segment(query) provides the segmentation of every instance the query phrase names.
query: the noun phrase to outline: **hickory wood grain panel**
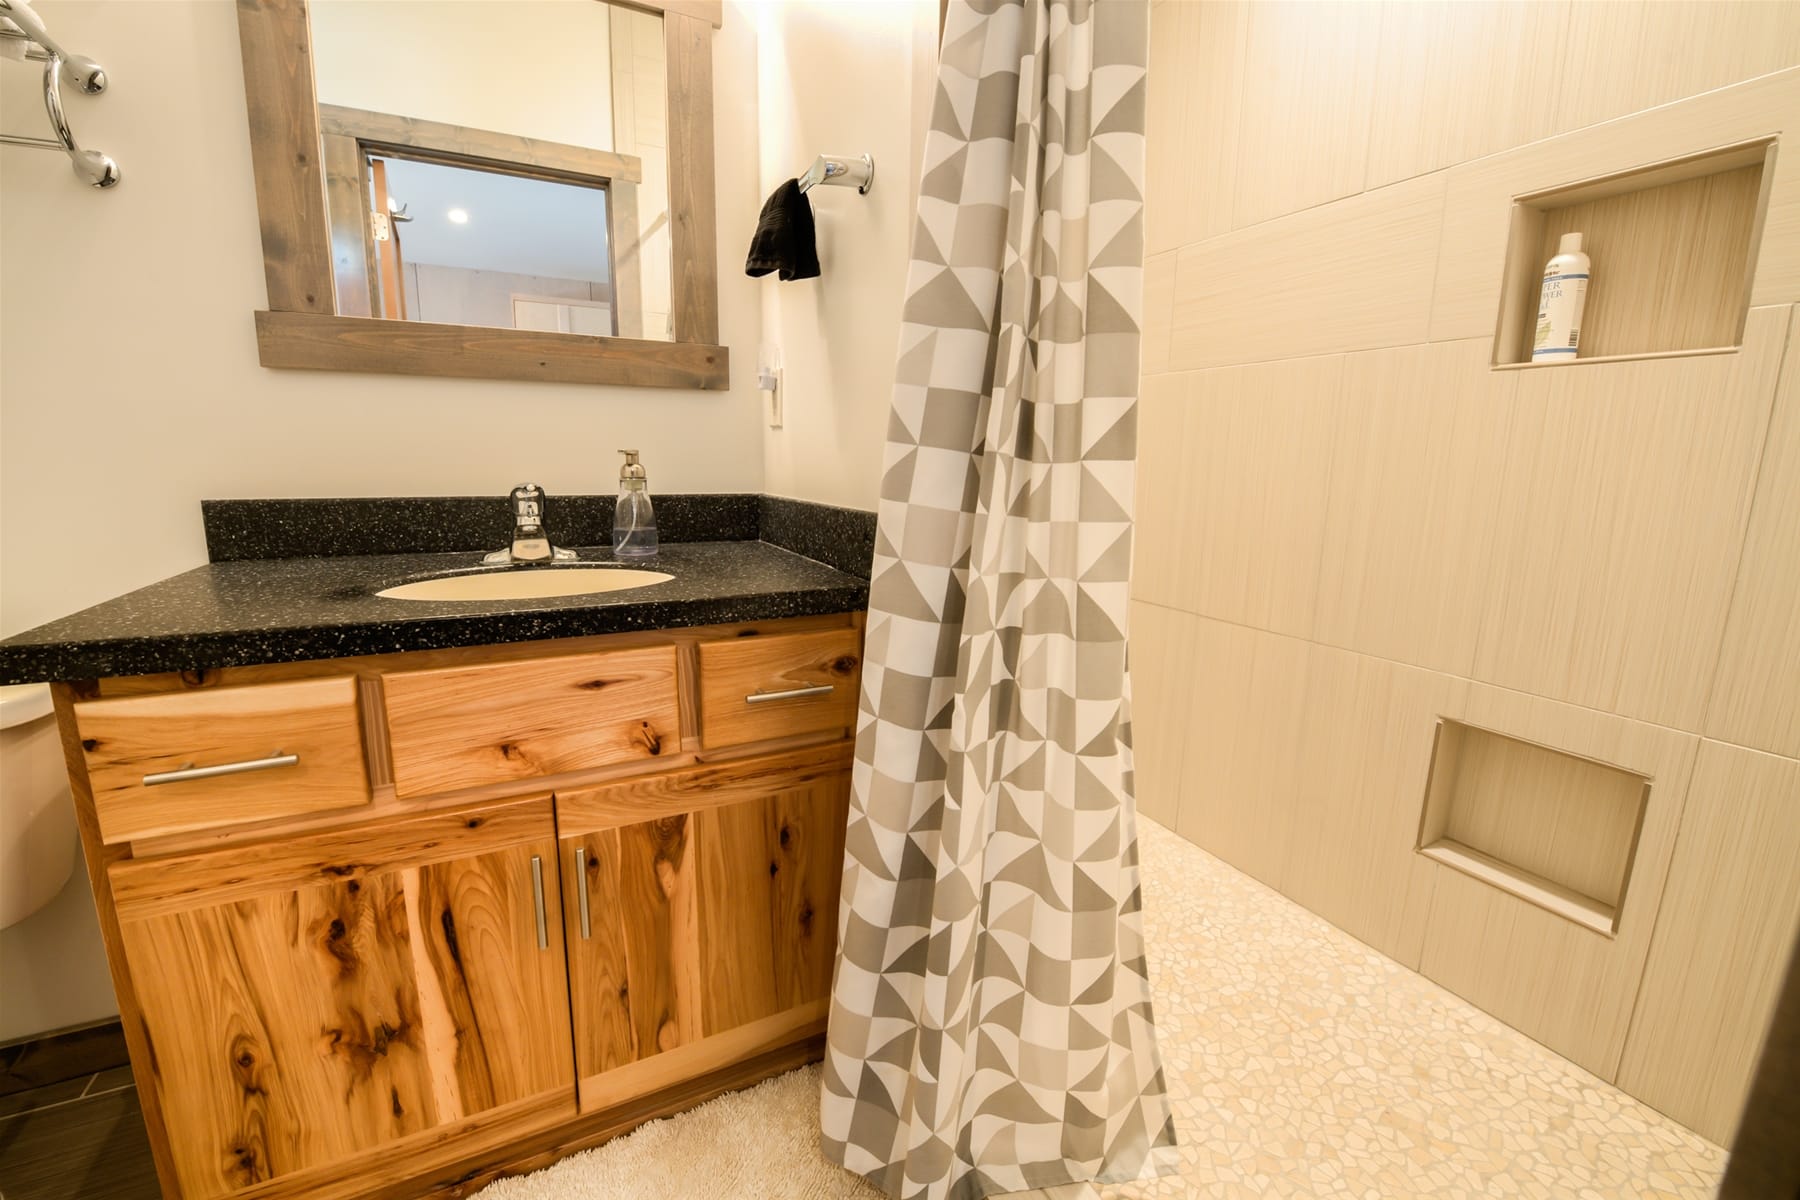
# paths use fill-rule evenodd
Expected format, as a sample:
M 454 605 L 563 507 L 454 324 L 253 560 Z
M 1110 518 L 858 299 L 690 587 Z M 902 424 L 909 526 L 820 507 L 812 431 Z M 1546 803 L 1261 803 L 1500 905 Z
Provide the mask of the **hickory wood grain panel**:
M 1800 461 L 1800 309 L 1793 309 L 1789 320 L 1786 351 L 1756 486 L 1748 530 L 1707 713 L 1706 733 L 1712 737 L 1800 759 L 1800 601 Z
M 680 748 L 675 648 L 664 645 L 516 662 L 388 673 L 383 678 L 396 792 L 403 798 L 502 781 L 544 776 L 624 762 L 651 760 Z
M 699 673 L 702 746 L 711 749 L 779 736 L 853 728 L 857 712 L 861 641 L 857 630 L 784 634 L 708 642 L 699 645 Z M 810 688 L 830 685 L 831 693 L 752 703 L 750 696 Z
M 328 830 L 301 837 L 281 837 L 238 846 L 224 853 L 209 851 L 163 857 L 124 859 L 107 870 L 113 902 L 122 919 L 135 919 L 239 901 L 277 886 L 302 887 L 328 881 L 355 881 L 383 872 L 394 860 L 422 865 L 464 856 L 472 838 L 483 844 L 501 844 L 534 836 L 548 797 L 536 797 L 540 805 L 522 804 L 515 798 L 379 824 Z
M 370 802 L 355 678 L 344 676 L 170 695 L 82 701 L 73 706 L 102 838 L 107 843 L 250 821 L 361 807 Z M 144 776 L 194 766 L 212 766 L 267 758 L 279 754 L 297 754 L 298 763 L 261 771 L 145 786 Z
M 776 786 L 756 798 L 563 837 L 562 863 L 572 884 L 564 891 L 576 1060 L 584 1112 L 732 1061 L 746 1035 L 757 1041 L 774 1025 L 791 1032 L 811 1029 L 829 990 L 846 815 L 848 764 L 819 779 Z M 581 936 L 579 888 L 585 888 L 590 920 L 588 936 Z M 574 873 L 575 849 L 583 849 L 585 873 Z
M 1619 1086 L 1723 1146 L 1731 1143 L 1782 982 L 1782 972 L 1800 921 L 1800 761 L 1703 740 L 1618 1078 Z
M 304 1172 L 403 1150 L 410 1142 L 468 1117 L 563 1090 L 562 1115 L 572 1112 L 572 1075 L 560 923 L 549 908 L 550 948 L 537 946 L 531 857 L 554 868 L 555 842 L 548 800 L 523 804 L 535 818 L 524 842 L 510 825 L 469 829 L 462 857 L 424 862 L 395 857 L 361 878 L 325 878 L 299 887 L 280 881 L 249 897 L 158 915 L 121 918 L 122 939 L 154 1053 L 151 1067 L 184 1197 L 212 1197 Z

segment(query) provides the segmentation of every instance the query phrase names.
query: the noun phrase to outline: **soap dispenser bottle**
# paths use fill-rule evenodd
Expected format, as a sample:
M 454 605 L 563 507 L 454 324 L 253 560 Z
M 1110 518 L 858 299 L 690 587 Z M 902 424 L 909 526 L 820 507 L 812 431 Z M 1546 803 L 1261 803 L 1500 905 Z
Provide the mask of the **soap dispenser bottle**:
M 651 499 L 647 489 L 647 473 L 638 460 L 638 450 L 620 450 L 625 459 L 620 472 L 620 486 L 615 508 L 612 544 L 615 555 L 622 557 L 645 557 L 655 555 L 658 550 L 658 536 Z

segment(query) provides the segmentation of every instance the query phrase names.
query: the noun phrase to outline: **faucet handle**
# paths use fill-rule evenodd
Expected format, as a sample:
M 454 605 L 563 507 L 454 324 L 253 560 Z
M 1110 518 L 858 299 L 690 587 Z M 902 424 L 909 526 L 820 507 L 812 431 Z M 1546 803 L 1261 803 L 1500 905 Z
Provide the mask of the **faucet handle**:
M 541 487 L 532 483 L 525 483 L 513 488 L 509 495 L 516 526 L 522 528 L 536 528 L 542 525 L 546 497 Z

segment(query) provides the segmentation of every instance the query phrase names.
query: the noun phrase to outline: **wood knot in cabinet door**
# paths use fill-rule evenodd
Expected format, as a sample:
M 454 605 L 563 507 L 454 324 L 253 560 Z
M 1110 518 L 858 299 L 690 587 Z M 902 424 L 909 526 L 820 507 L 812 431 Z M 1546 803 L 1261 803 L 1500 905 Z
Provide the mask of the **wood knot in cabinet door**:
M 643 721 L 636 732 L 636 738 L 650 756 L 654 757 L 659 755 L 662 745 L 661 736 L 649 722 Z

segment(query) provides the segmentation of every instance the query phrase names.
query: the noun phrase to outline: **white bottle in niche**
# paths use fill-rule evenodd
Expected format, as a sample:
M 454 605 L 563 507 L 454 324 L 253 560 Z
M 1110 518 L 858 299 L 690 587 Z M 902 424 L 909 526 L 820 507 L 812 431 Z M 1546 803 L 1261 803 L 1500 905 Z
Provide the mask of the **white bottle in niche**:
M 1562 235 L 1557 254 L 1550 259 L 1544 270 L 1532 352 L 1532 362 L 1572 361 L 1577 355 L 1582 317 L 1589 279 L 1590 259 L 1581 249 L 1583 234 L 1575 232 Z

